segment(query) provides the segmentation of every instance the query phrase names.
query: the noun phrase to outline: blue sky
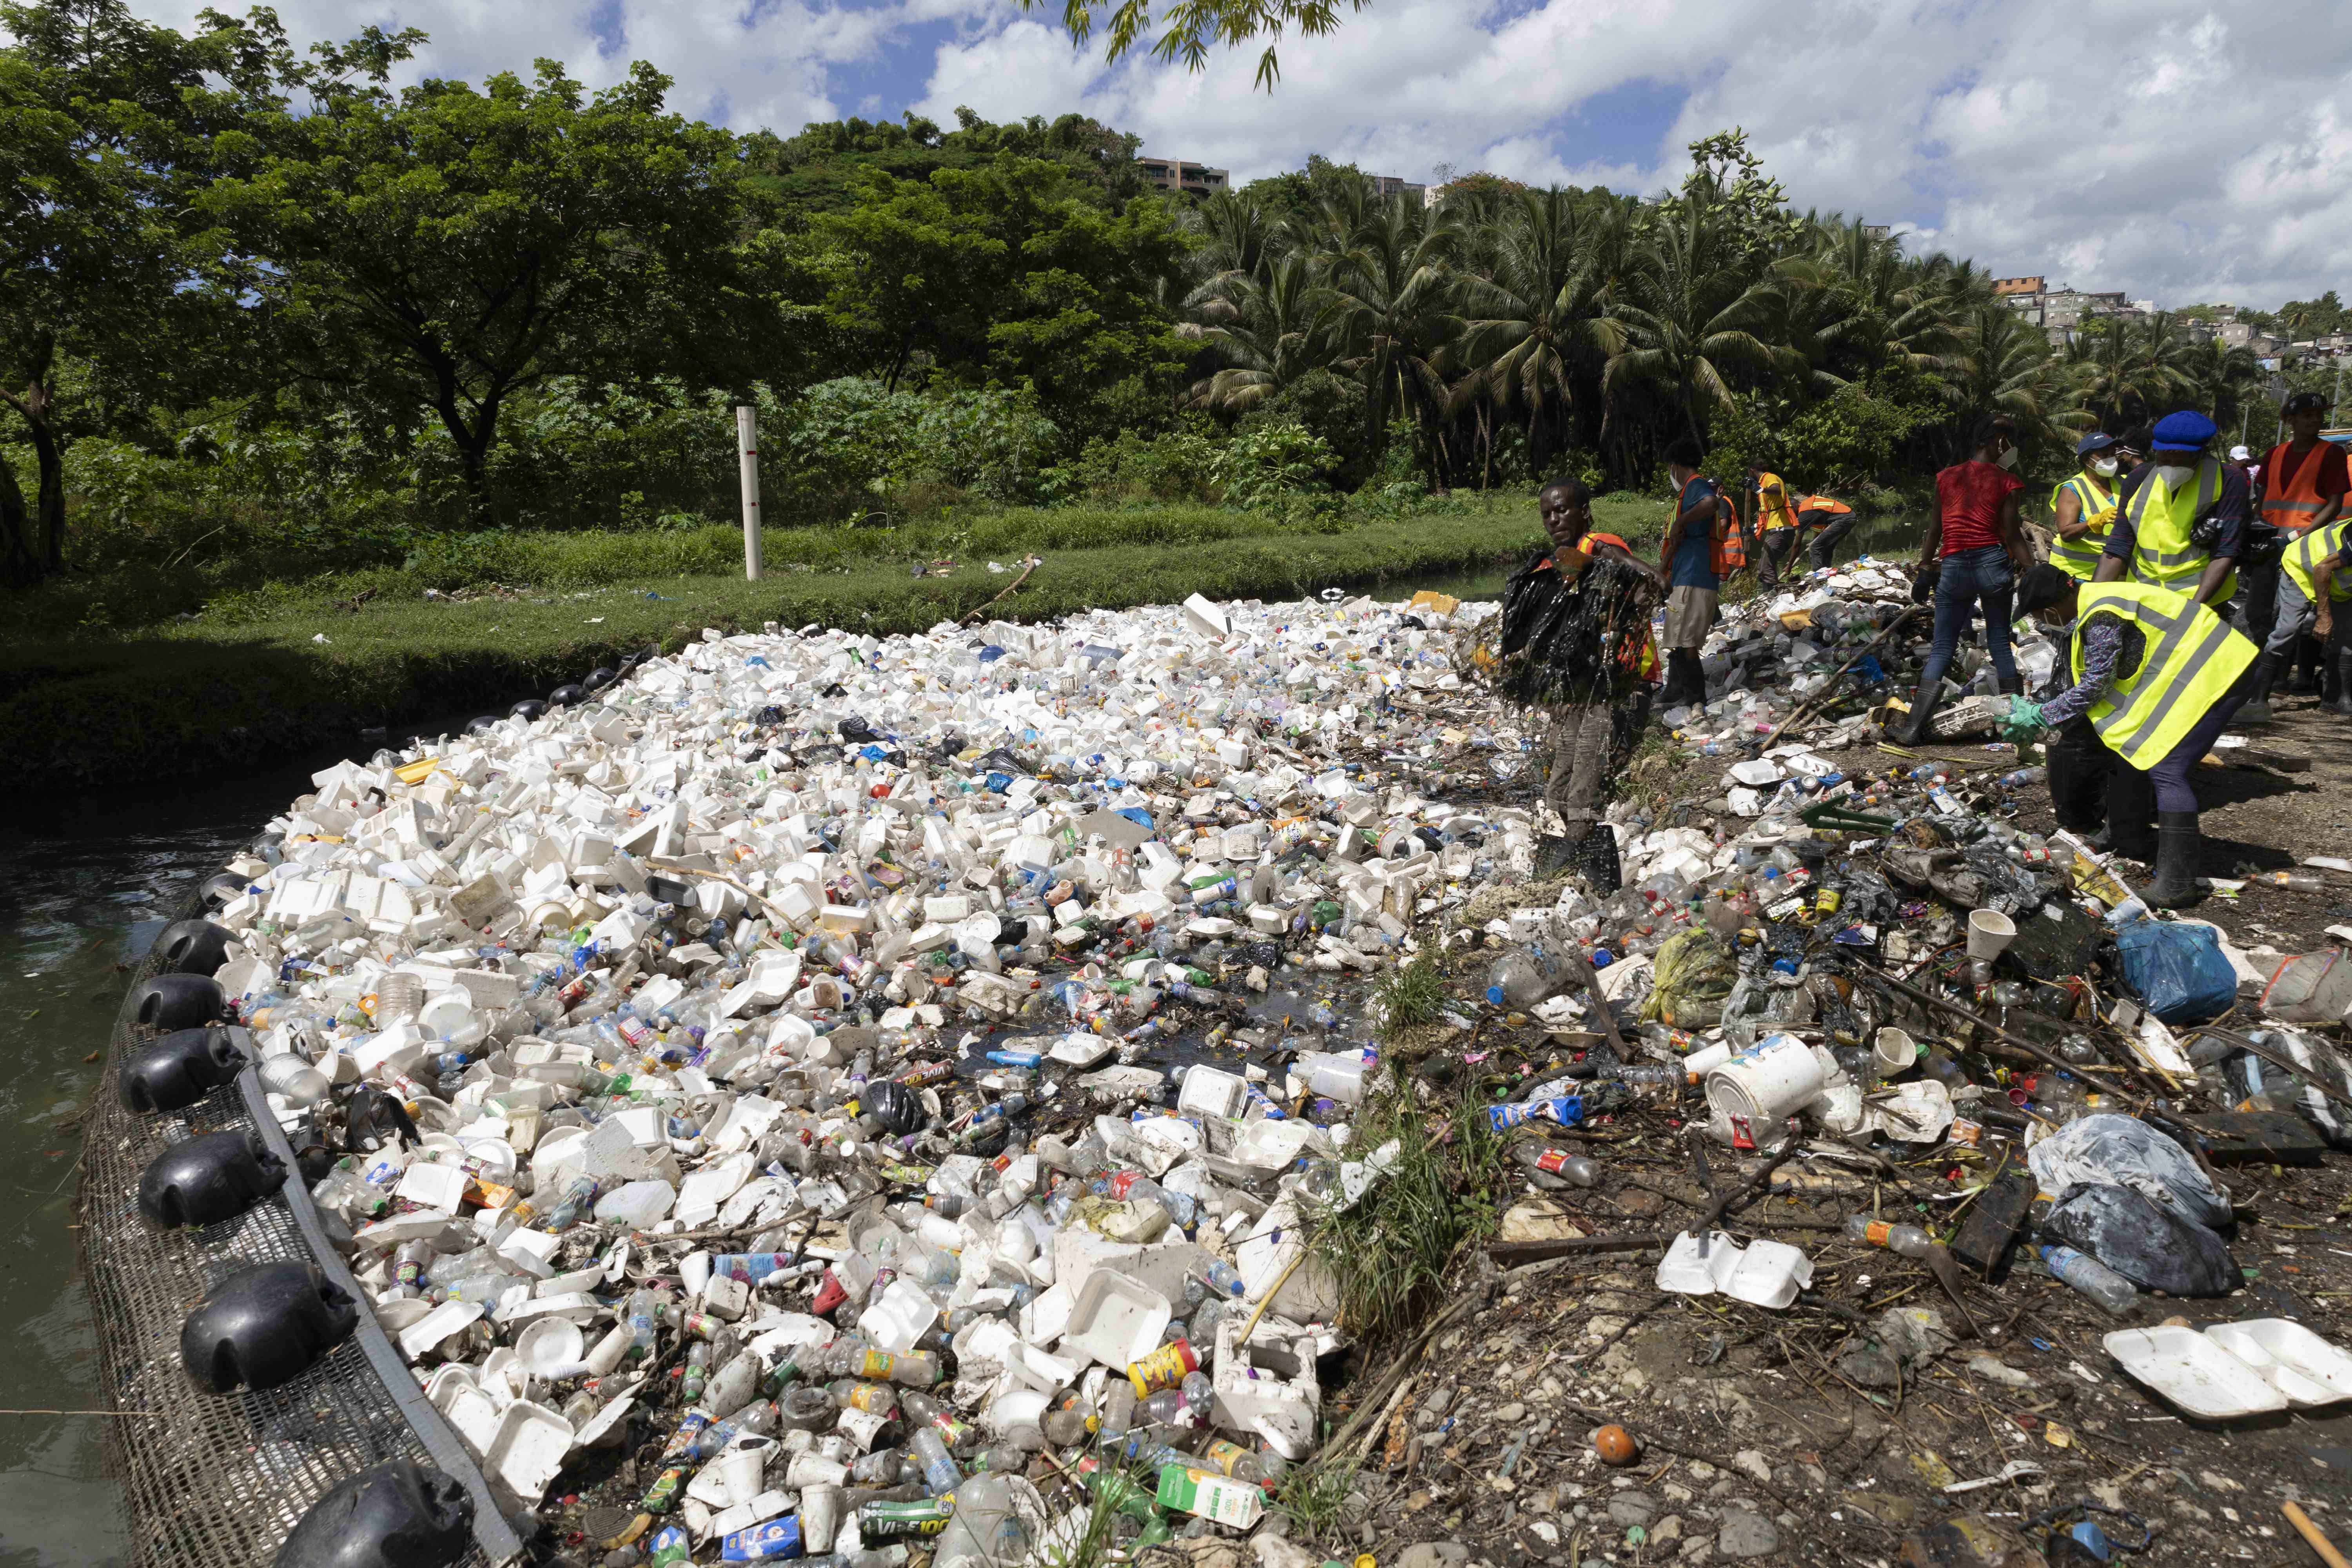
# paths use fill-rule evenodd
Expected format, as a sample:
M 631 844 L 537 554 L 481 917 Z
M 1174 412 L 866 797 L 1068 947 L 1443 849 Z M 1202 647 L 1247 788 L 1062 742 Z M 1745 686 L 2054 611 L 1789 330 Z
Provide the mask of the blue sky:
M 2339 6 L 2308 0 L 2227 7 L 2199 0 L 1376 0 L 1328 38 L 1285 43 L 1282 85 L 1271 94 L 1252 88 L 1255 51 L 1219 56 L 1199 75 L 1137 58 L 1108 68 L 1051 26 L 1059 0 L 1029 16 L 1006 0 L 281 0 L 278 12 L 298 39 L 346 35 L 366 22 L 424 27 L 434 38 L 415 68 L 470 79 L 552 55 L 595 86 L 645 58 L 676 79 L 678 108 L 732 125 L 793 132 L 806 120 L 918 111 L 945 121 L 960 103 L 996 119 L 1079 110 L 1144 137 L 1147 150 L 1221 164 L 1243 179 L 1297 166 L 1316 152 L 1416 180 L 1446 167 L 1650 192 L 1678 181 L 1689 140 L 1741 124 L 1795 203 L 1884 221 L 1994 270 L 2177 302 L 2221 298 L 2263 306 L 2338 287 L 2352 233 L 2352 38 Z M 131 0 L 142 13 L 184 26 L 205 0 Z

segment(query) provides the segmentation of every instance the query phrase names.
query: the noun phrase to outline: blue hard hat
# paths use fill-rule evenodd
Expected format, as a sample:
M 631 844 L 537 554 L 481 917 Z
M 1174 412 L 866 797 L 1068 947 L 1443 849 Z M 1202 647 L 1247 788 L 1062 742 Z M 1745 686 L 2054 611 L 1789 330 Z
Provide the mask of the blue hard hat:
M 2152 433 L 2152 449 L 2158 451 L 2195 451 L 2201 448 L 2213 438 L 2218 429 L 2211 418 L 2192 410 L 2182 410 L 2166 416 L 2157 423 Z

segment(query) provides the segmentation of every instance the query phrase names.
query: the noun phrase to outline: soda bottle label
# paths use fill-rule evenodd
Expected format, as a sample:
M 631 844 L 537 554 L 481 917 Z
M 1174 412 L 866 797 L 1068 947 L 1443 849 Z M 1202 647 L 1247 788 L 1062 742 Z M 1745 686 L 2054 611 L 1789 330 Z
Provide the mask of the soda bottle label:
M 644 1513 L 657 1515 L 669 1510 L 684 1486 L 686 1472 L 683 1467 L 672 1466 L 663 1470 L 641 1500 L 639 1510 Z
M 1223 1474 L 1231 1476 L 1239 1462 L 1249 1456 L 1250 1450 L 1228 1440 L 1219 1439 L 1211 1443 L 1202 1457 Z
M 890 1378 L 896 1367 L 897 1358 L 892 1352 L 868 1348 L 864 1352 L 858 1366 L 849 1373 L 852 1377 L 883 1380 Z
M 652 1538 L 649 1568 L 675 1568 L 691 1562 L 691 1541 L 686 1531 L 677 1525 L 666 1526 Z
M 1547 1149 L 1537 1159 L 1535 1168 L 1540 1171 L 1556 1173 L 1561 1170 L 1572 1156 L 1563 1150 Z
M 1872 1221 L 1864 1227 L 1864 1239 L 1875 1246 L 1884 1247 L 1888 1245 L 1893 1227 L 1886 1221 Z
M 861 1538 L 867 1542 L 938 1534 L 943 1531 L 953 1513 L 953 1492 L 919 1501 L 872 1501 L 860 1505 L 856 1517 Z

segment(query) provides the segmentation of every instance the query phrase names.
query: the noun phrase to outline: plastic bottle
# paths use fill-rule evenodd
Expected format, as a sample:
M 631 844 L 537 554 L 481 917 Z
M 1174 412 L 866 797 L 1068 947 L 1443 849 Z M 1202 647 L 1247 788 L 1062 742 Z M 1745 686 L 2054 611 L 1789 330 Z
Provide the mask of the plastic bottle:
M 1489 970 L 1486 995 L 1490 1005 L 1524 1011 L 1565 990 L 1577 977 L 1555 954 L 1540 947 L 1529 946 L 1512 949 L 1496 961 Z
M 1585 1157 L 1572 1155 L 1562 1150 L 1521 1145 L 1512 1149 L 1513 1158 L 1528 1170 L 1551 1176 L 1564 1183 L 1585 1188 L 1596 1186 L 1601 1179 L 1601 1169 L 1596 1162 Z
M 1916 1258 L 1926 1258 L 1932 1255 L 1937 1244 L 1925 1230 L 1914 1225 L 1885 1222 L 1864 1214 L 1854 1214 L 1845 1222 L 1844 1234 L 1848 1239 L 1885 1247 L 1902 1256 Z
M 1101 1421 L 1101 1436 L 1106 1442 L 1116 1442 L 1125 1437 L 1130 1427 L 1137 1397 L 1132 1384 L 1125 1379 L 1114 1379 L 1107 1390 Z
M 2108 1312 L 2119 1316 L 2129 1311 L 2138 1297 L 2136 1285 L 2099 1261 L 2064 1246 L 2045 1245 L 2039 1249 L 2047 1270 Z
M 940 1537 L 932 1559 L 943 1568 L 969 1560 L 988 1568 L 1004 1568 L 1025 1558 L 1031 1545 L 1027 1529 L 1014 1507 L 1015 1496 L 1008 1477 L 989 1473 L 971 1478 L 953 1493 L 954 1512 Z
M 944 1440 L 937 1430 L 927 1426 L 918 1427 L 909 1435 L 908 1447 L 923 1471 L 926 1487 L 929 1496 L 940 1496 L 954 1491 L 963 1478 Z
M 2317 872 L 2300 870 L 2276 870 L 2258 873 L 2252 879 L 2289 890 L 2305 893 L 2320 893 L 2326 891 L 2327 884 Z

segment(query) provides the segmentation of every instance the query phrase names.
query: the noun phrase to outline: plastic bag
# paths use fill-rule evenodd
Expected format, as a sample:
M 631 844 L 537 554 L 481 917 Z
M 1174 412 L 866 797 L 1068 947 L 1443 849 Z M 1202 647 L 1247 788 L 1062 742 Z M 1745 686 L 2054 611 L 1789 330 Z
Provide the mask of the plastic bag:
M 2141 1287 L 2185 1298 L 2224 1297 L 2244 1282 L 2222 1239 L 2206 1228 L 2157 1205 L 2137 1189 L 2117 1185 L 2076 1185 L 2060 1198 L 2040 1227 L 2043 1234 L 2072 1245 Z
M 2116 937 L 2126 983 L 2151 1013 L 2168 1024 L 2207 1022 L 2223 1013 L 2237 1000 L 2237 973 L 2221 952 L 2216 931 L 2205 925 L 2143 920 L 2123 927 Z
M 2339 948 L 2304 954 L 2286 960 L 2272 973 L 2260 1002 L 2265 1016 L 2288 1023 L 2332 1023 L 2352 1012 L 2352 955 Z
M 1710 930 L 1692 929 L 1672 937 L 1656 951 L 1654 963 L 1655 977 L 1653 992 L 1642 1009 L 1642 1017 L 1677 1028 L 1702 1029 L 1717 1026 L 1722 1020 L 1724 1005 L 1738 977 L 1737 960 L 1718 944 Z
M 2216 1186 L 2184 1147 L 2150 1125 L 2126 1115 L 2098 1111 L 2079 1118 L 2032 1146 L 2027 1161 L 2042 1189 L 2063 1195 L 2076 1186 L 2109 1184 L 2133 1187 L 2158 1205 L 2203 1227 L 2217 1230 L 2232 1222 L 2229 1192 Z

